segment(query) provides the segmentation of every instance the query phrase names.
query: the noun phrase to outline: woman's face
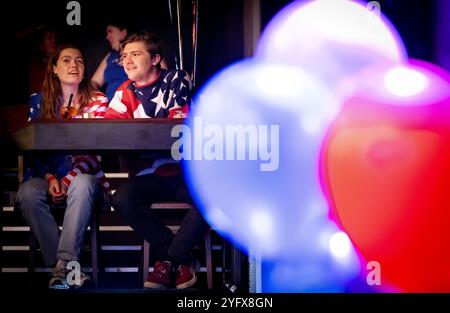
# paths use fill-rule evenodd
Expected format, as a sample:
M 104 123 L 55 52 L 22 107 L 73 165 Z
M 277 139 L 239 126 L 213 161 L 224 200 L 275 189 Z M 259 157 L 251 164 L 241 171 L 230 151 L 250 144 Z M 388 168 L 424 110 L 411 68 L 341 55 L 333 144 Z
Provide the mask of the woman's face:
M 108 25 L 106 29 L 106 34 L 107 34 L 106 38 L 109 42 L 112 49 L 116 51 L 119 51 L 121 41 L 125 39 L 127 33 L 126 29 L 121 30 L 117 27 L 116 26 Z
M 53 66 L 53 72 L 58 76 L 61 83 L 62 84 L 78 85 L 82 80 L 84 76 L 85 67 L 83 58 L 81 52 L 77 49 L 72 48 L 68 48 L 62 50 L 55 66 Z

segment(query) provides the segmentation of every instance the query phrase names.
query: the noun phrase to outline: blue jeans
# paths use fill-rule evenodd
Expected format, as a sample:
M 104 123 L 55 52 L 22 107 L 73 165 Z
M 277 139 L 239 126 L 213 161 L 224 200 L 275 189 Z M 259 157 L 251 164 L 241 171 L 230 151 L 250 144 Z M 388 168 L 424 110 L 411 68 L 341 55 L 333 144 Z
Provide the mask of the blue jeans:
M 54 217 L 51 213 L 49 202 L 48 188 L 48 184 L 43 178 L 33 178 L 23 183 L 19 189 L 16 200 L 16 207 L 20 208 L 23 216 L 31 228 L 34 235 L 38 240 L 45 263 L 49 266 L 54 265 L 58 259 L 69 261 L 74 260 L 78 260 L 80 251 L 83 245 L 85 233 L 91 217 L 94 206 L 103 197 L 101 187 L 94 176 L 87 174 L 77 174 L 68 188 L 66 201 L 67 205 L 65 211 L 62 231 L 60 231 Z

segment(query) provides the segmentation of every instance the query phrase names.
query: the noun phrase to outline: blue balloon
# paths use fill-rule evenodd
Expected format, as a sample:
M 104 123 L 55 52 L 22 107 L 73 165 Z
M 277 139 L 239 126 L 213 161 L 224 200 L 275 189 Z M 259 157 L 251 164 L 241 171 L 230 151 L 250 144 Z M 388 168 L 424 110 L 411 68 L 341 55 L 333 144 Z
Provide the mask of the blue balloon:
M 210 225 L 223 236 L 235 242 L 244 250 L 260 259 L 281 262 L 295 262 L 301 259 L 300 265 L 307 263 L 326 274 L 332 273 L 334 278 L 341 276 L 338 271 L 343 271 L 345 278 L 359 268 L 355 252 L 347 237 L 347 247 L 332 243 L 333 237 L 341 231 L 328 217 L 328 204 L 321 187 L 319 161 L 323 139 L 331 122 L 339 112 L 339 105 L 328 90 L 316 79 L 297 67 L 289 67 L 253 59 L 238 63 L 219 72 L 200 92 L 194 102 L 195 108 L 186 124 L 174 128 L 172 135 L 178 137 L 173 150 L 173 158 L 182 159 L 189 187 L 199 208 Z M 330 272 L 332 262 L 337 262 L 336 272 Z
M 330 239 L 331 247 L 326 248 L 319 243 L 317 238 L 313 238 L 313 242 L 317 245 L 314 249 L 308 249 L 307 253 L 300 251 L 295 258 L 291 258 L 283 260 L 262 260 L 261 268 L 262 292 L 344 292 L 349 291 L 350 282 L 357 280 L 361 273 L 360 261 L 354 250 L 349 238 L 346 234 L 338 230 L 335 224 L 329 222 L 324 224 L 322 229 L 316 229 L 315 233 L 320 238 L 332 234 Z M 361 291 L 360 286 L 357 291 Z M 363 291 L 368 291 L 368 287 Z
M 197 106 L 186 124 L 173 131 L 180 138 L 178 142 L 190 186 L 205 217 L 214 228 L 225 236 L 231 236 L 242 246 L 270 259 L 293 253 L 293 248 L 310 242 L 310 229 L 318 217 L 326 216 L 328 211 L 327 204 L 322 194 L 319 176 L 319 157 L 322 140 L 329 124 L 338 111 L 338 107 L 326 88 L 300 69 L 251 60 L 238 63 L 217 74 L 201 91 L 195 102 Z

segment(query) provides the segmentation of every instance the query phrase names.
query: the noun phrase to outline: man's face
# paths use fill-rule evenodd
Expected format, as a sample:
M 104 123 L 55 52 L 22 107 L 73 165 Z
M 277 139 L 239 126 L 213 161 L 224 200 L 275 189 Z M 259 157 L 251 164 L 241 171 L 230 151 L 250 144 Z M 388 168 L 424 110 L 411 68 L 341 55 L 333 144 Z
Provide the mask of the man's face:
M 150 83 L 153 79 L 152 75 L 155 71 L 157 69 L 153 61 L 154 61 L 152 57 L 146 49 L 144 42 L 133 42 L 126 45 L 123 50 L 121 55 L 124 68 L 128 78 L 140 85 L 144 85 Z

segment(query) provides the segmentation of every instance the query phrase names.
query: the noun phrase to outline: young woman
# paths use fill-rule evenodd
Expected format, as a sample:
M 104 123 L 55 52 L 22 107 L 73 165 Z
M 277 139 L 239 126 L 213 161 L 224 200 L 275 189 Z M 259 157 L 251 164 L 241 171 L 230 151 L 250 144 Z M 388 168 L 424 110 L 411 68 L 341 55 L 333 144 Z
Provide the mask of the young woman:
M 50 266 L 55 266 L 48 287 L 57 288 L 69 288 L 66 279 L 68 271 L 66 267 L 68 262 L 78 260 L 86 229 L 89 223 L 92 210 L 97 201 L 102 200 L 102 184 L 105 189 L 109 188 L 99 162 L 95 156 L 83 156 L 53 155 L 44 160 L 35 160 L 33 165 L 26 171 L 26 180 L 20 187 L 16 198 L 17 205 L 39 242 L 44 261 Z M 30 102 L 29 121 L 36 118 L 55 119 L 92 118 L 103 118 L 108 102 L 104 94 L 94 90 L 85 76 L 85 66 L 83 56 L 79 49 L 73 46 L 63 46 L 49 59 L 42 91 L 31 95 Z M 52 204 L 62 204 L 66 203 L 63 226 L 61 232 L 50 210 Z M 81 274 L 80 285 L 90 278 L 86 274 Z

